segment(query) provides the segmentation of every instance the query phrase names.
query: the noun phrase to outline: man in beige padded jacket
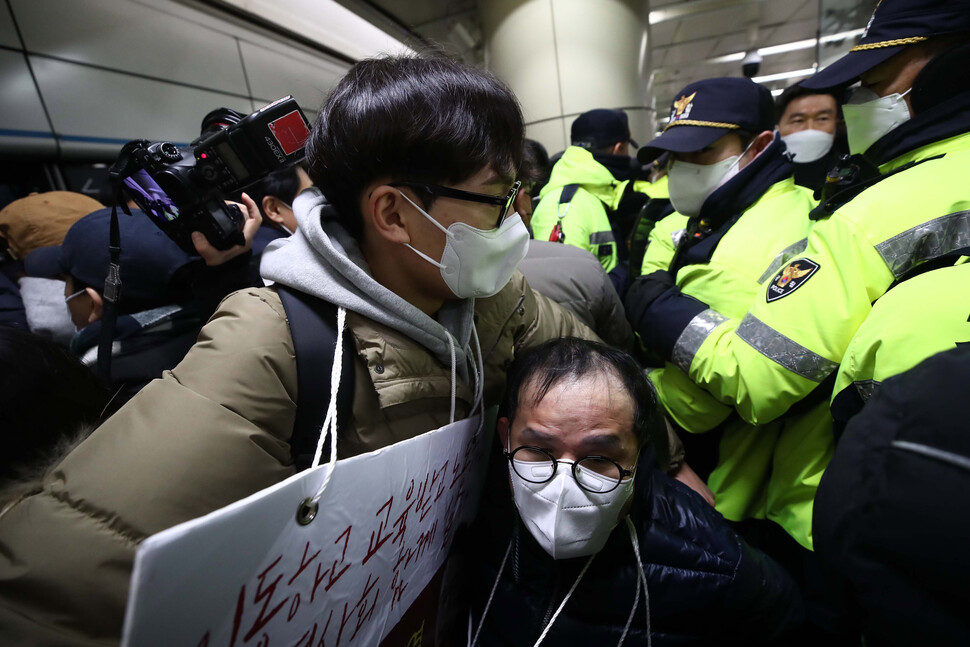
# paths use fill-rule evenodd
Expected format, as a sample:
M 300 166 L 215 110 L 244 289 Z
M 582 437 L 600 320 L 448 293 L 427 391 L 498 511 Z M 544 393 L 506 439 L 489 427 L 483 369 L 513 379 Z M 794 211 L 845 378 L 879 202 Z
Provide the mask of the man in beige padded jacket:
M 358 62 L 337 86 L 321 110 L 307 147 L 310 175 L 323 192 L 308 189 L 293 202 L 300 232 L 269 247 L 262 260 L 263 277 L 347 309 L 347 329 L 356 350 L 353 413 L 338 433 L 337 452 L 340 459 L 371 451 L 448 424 L 453 405 L 456 419 L 471 415 L 477 381 L 483 377 L 485 406 L 497 403 L 504 389 L 506 368 L 519 350 L 557 336 L 595 336 L 572 316 L 532 290 L 514 268 L 526 251 L 528 235 L 513 208 L 524 133 L 520 111 L 508 88 L 486 73 L 438 58 L 384 58 Z M 289 444 L 296 410 L 297 376 L 292 339 L 277 290 L 271 287 L 240 291 L 226 298 L 182 363 L 153 382 L 0 515 L 0 642 L 21 645 L 113 644 L 119 640 L 135 549 L 149 535 L 212 511 L 283 480 L 295 473 Z

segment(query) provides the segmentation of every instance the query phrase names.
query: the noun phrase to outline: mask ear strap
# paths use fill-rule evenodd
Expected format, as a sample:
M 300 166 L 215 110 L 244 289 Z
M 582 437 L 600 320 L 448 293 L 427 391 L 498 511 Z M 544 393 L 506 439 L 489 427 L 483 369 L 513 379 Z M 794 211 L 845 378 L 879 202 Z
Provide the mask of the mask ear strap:
M 398 189 L 398 193 L 421 213 L 425 217 L 430 221 L 447 236 L 453 235 L 444 226 L 439 223 L 422 208 L 418 205 L 405 194 Z
M 439 223 L 405 194 L 398 189 L 399 194 L 433 224 L 448 236 L 453 235 L 448 230 Z M 446 269 L 446 266 L 440 262 L 433 259 L 426 254 L 418 250 L 409 243 L 405 243 L 406 246 L 422 258 L 440 269 Z
M 444 269 L 447 267 L 438 261 L 436 261 L 429 256 L 418 250 L 414 247 L 408 243 L 404 245 L 428 262 L 440 269 Z

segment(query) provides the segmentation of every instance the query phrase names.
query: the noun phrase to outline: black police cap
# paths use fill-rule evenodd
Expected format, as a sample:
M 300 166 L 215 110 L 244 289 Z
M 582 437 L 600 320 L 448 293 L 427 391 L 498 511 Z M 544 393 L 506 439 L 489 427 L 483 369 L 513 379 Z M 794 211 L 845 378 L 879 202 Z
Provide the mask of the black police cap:
M 666 151 L 681 153 L 699 151 L 726 134 L 736 130 L 743 130 L 756 133 L 773 129 L 775 124 L 773 99 L 769 90 L 749 79 L 733 77 L 722 77 L 703 80 L 687 85 L 672 103 L 669 120 L 662 134 L 639 150 L 637 157 L 643 165 L 650 162 Z
M 932 37 L 970 30 L 970 0 L 881 0 L 877 5 L 857 45 L 844 56 L 812 77 L 801 82 L 801 86 L 812 89 L 826 89 L 850 84 L 866 72 L 901 51 L 904 47 L 926 41 Z
M 628 118 L 624 111 L 616 109 L 600 109 L 591 110 L 583 113 L 572 122 L 571 129 L 571 141 L 572 145 L 593 149 L 601 148 L 621 142 L 628 142 L 635 147 L 639 146 L 631 137 Z

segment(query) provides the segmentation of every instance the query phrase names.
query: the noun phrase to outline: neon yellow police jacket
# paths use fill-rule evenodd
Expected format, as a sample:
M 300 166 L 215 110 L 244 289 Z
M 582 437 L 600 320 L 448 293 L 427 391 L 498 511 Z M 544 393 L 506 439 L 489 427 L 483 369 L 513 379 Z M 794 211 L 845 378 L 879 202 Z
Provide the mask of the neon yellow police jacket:
M 832 401 L 832 414 L 842 426 L 857 412 L 885 380 L 908 370 L 934 354 L 955 348 L 959 344 L 970 344 L 970 266 L 965 257 L 960 264 L 939 268 L 916 276 L 892 288 L 875 303 L 870 314 L 856 332 L 845 353 L 837 374 Z
M 771 519 L 779 523 L 806 548 L 811 548 L 811 506 L 817 482 L 832 453 L 831 426 L 825 401 L 815 410 L 795 418 L 755 427 L 735 417 L 722 427 L 718 465 L 707 481 L 716 498 L 716 508 L 728 519 L 738 521 L 749 518 Z M 684 294 L 703 301 L 721 313 L 741 317 L 766 280 L 804 247 L 811 224 L 808 214 L 816 204 L 809 190 L 796 186 L 790 177 L 772 185 L 731 227 L 718 244 L 708 263 L 682 266 L 676 274 L 676 284 Z M 647 374 L 669 416 L 682 428 L 693 433 L 710 431 L 728 419 L 734 408 L 720 402 L 690 379 L 679 366 L 670 363 Z M 676 246 L 685 234 L 688 217 L 675 213 L 656 224 L 644 261 L 643 274 L 669 268 Z
M 533 214 L 531 223 L 535 240 L 549 240 L 554 227 L 560 226 L 564 238 L 561 242 L 585 249 L 598 258 L 608 273 L 618 265 L 617 243 L 608 215 L 608 210 L 616 210 L 629 181 L 618 181 L 607 168 L 595 160 L 589 150 L 576 146 L 570 146 L 552 169 L 549 181 L 540 193 L 540 200 Z M 560 197 L 565 186 L 578 183 L 579 188 L 569 202 L 560 205 Z
M 970 245 L 970 189 L 965 177 L 970 160 L 970 126 L 965 105 L 940 116 L 938 111 L 903 124 L 867 151 L 868 156 L 879 146 L 886 161 L 878 167 L 884 178 L 861 191 L 817 221 L 809 235 L 805 250 L 770 277 L 744 317 L 730 316 L 672 291 L 657 310 L 674 309 L 677 317 L 658 318 L 663 312 L 650 312 L 665 328 L 648 323 L 637 328 L 643 338 L 646 333 L 667 357 L 679 357 L 690 377 L 753 424 L 763 424 L 781 416 L 795 403 L 803 399 L 836 370 L 857 330 L 871 313 L 872 303 L 919 265 Z M 938 138 L 949 131 L 957 134 Z

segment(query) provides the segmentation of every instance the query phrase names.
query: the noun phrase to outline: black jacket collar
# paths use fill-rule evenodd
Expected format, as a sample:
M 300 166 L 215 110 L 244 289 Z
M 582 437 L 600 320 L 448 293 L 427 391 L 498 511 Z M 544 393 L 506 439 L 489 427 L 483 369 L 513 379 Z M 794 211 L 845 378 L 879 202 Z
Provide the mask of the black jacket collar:
M 923 146 L 955 136 L 970 130 L 970 92 L 965 92 L 932 107 L 917 115 L 878 140 L 864 153 L 864 157 L 875 165 L 879 166 Z

